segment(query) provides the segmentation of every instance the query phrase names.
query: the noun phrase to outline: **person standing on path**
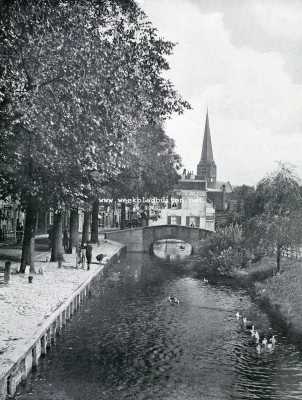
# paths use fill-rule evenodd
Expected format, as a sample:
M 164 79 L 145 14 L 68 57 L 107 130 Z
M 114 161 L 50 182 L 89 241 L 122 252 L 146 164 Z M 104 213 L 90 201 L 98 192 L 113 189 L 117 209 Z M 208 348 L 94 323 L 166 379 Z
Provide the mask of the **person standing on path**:
M 90 268 L 90 266 L 92 258 L 92 246 L 91 244 L 87 244 L 86 247 L 86 254 L 87 266 L 87 270 L 91 269 Z
M 66 253 L 68 252 L 69 244 L 69 239 L 67 230 L 65 229 L 63 233 L 63 242 L 64 252 Z
M 20 244 L 22 241 L 23 232 L 23 228 L 22 224 L 18 221 L 16 229 L 16 234 L 17 244 Z

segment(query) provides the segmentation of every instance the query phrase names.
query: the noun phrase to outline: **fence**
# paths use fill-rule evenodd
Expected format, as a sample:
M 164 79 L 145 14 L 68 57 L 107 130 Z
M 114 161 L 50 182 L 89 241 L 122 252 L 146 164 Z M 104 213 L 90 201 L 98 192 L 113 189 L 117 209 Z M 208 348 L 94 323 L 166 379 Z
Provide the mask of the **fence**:
M 15 242 L 22 243 L 23 237 L 23 232 L 10 231 L 6 231 L 0 230 L 0 242 Z
M 302 258 L 302 248 L 289 248 L 282 251 L 282 256 L 289 258 L 292 258 L 297 259 L 297 260 Z
M 6 261 L 4 267 L 0 267 L 0 284 L 7 284 L 9 282 L 10 278 L 11 263 L 10 261 Z

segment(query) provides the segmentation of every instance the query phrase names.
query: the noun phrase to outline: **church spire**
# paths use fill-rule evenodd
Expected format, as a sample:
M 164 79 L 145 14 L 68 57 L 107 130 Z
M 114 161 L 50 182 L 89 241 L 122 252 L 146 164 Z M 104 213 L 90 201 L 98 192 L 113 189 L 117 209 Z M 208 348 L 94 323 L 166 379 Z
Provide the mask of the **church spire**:
M 212 146 L 211 139 L 209 123 L 208 110 L 207 110 L 205 126 L 203 142 L 201 158 L 202 161 L 214 161 L 213 156 Z
M 208 187 L 215 187 L 216 183 L 216 165 L 214 161 L 213 154 L 210 131 L 209 122 L 208 110 L 207 110 L 205 126 L 204 132 L 203 143 L 202 149 L 201 158 L 197 166 L 197 175 L 198 179 L 206 180 Z

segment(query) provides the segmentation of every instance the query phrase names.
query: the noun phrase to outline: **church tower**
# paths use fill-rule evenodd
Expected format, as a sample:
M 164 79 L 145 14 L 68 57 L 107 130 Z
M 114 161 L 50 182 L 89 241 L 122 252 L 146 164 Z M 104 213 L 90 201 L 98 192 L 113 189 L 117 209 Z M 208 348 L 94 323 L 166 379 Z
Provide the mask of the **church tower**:
M 208 111 L 207 110 L 206 118 L 202 150 L 201 158 L 197 166 L 197 179 L 206 180 L 208 188 L 215 187 L 216 183 L 216 165 L 213 158 L 213 155 L 211 139 L 209 123 Z

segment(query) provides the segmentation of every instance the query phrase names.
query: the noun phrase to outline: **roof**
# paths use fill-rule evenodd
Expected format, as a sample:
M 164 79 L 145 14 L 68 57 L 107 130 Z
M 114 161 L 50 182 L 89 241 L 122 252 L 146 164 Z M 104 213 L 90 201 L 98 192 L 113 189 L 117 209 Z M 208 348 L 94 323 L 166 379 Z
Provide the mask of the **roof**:
M 216 181 L 215 186 L 210 188 L 209 186 L 207 189 L 207 191 L 223 191 L 223 184 L 225 187 L 225 192 L 227 193 L 231 193 L 233 190 L 231 183 L 229 181 L 225 182 L 221 181 Z
M 176 190 L 197 190 L 206 191 L 206 181 L 202 180 L 184 179 L 180 179 L 174 188 Z

